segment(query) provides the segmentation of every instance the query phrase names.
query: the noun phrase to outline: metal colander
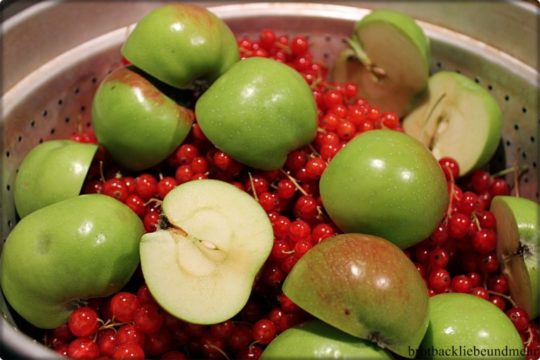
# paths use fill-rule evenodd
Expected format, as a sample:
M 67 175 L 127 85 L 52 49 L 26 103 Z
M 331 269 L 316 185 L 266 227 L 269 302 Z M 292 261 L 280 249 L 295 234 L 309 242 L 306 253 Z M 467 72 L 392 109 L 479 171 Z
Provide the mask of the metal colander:
M 538 76 L 536 43 L 538 11 L 533 5 L 506 2 L 454 3 L 356 2 L 351 6 L 316 3 L 250 3 L 214 6 L 211 10 L 224 19 L 238 36 L 255 36 L 264 28 L 273 28 L 277 33 L 308 35 L 312 43 L 315 58 L 323 60 L 331 65 L 345 45 L 342 40 L 351 34 L 354 24 L 373 7 L 392 8 L 406 12 L 415 17 L 431 39 L 433 72 L 442 69 L 456 71 L 468 76 L 490 91 L 501 107 L 504 119 L 503 139 L 491 165 L 493 169 L 527 165 L 528 171 L 519 178 L 520 195 L 539 202 L 538 176 L 539 146 Z M 2 244 L 17 221 L 13 198 L 13 185 L 18 166 L 28 151 L 42 141 L 67 137 L 79 127 L 90 126 L 90 112 L 92 97 L 101 80 L 120 64 L 120 47 L 134 22 L 161 2 L 82 2 L 68 1 L 39 4 L 8 20 L 3 29 L 5 51 L 3 55 L 2 140 L 0 151 L 2 162 L 0 188 L 1 198 L 0 232 Z M 3 317 L 0 327 L 2 345 L 24 358 L 54 357 L 53 353 L 19 330 L 4 301 L 0 297 Z M 63 39 L 54 36 L 58 31 L 68 31 Z M 31 34 L 38 38 L 36 43 L 27 38 Z M 509 177 L 511 185 L 515 178 Z

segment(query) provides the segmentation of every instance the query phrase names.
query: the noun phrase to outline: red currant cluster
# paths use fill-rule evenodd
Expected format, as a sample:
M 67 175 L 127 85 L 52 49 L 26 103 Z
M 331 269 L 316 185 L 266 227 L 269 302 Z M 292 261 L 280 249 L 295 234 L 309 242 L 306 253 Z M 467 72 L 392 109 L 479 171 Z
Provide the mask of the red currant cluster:
M 251 194 L 267 212 L 273 226 L 275 241 L 269 258 L 255 281 L 251 298 L 241 312 L 234 318 L 216 325 L 205 326 L 186 323 L 167 314 L 152 298 L 139 271 L 123 291 L 104 299 L 93 299 L 73 312 L 67 324 L 47 333 L 45 343 L 60 353 L 74 359 L 99 357 L 116 359 L 149 357 L 162 359 L 215 358 L 257 359 L 267 344 L 288 328 L 306 320 L 310 317 L 282 293 L 281 286 L 285 278 L 297 261 L 316 244 L 337 233 L 337 229 L 324 212 L 319 194 L 319 181 L 329 161 L 344 145 L 358 134 L 374 129 L 384 128 L 402 131 L 397 114 L 382 112 L 358 96 L 358 89 L 353 83 L 337 84 L 326 81 L 327 69 L 322 63 L 314 61 L 305 36 L 277 36 L 273 30 L 262 30 L 257 40 L 239 39 L 238 44 L 242 57 L 260 56 L 273 58 L 296 69 L 311 86 L 318 109 L 318 132 L 312 144 L 290 153 L 282 169 L 275 171 L 260 171 L 247 168 L 213 146 L 207 139 L 196 122 L 187 140 L 163 163 L 143 173 L 129 173 L 117 167 L 104 150 L 99 150 L 83 191 L 87 193 L 100 193 L 111 196 L 128 205 L 143 221 L 147 232 L 155 231 L 159 226 L 161 201 L 172 188 L 188 181 L 207 178 L 224 180 Z M 430 295 L 450 291 L 471 293 L 491 301 L 509 315 L 530 348 L 538 347 L 540 335 L 523 310 L 515 307 L 508 293 L 508 279 L 501 274 L 494 250 L 496 246 L 495 218 L 488 209 L 492 196 L 510 193 L 510 186 L 501 178 L 494 178 L 484 171 L 477 171 L 465 180 L 456 181 L 459 172 L 458 165 L 454 160 L 446 158 L 439 162 L 446 175 L 451 199 L 447 214 L 430 238 L 406 251 L 428 286 Z M 90 131 L 72 136 L 75 141 L 97 142 Z

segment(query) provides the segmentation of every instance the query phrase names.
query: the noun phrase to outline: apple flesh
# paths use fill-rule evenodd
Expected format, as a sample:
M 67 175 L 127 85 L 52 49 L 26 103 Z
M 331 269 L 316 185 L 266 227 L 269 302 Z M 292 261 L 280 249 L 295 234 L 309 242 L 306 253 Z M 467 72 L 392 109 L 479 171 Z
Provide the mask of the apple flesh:
M 169 85 L 179 88 L 187 88 L 196 86 L 200 83 L 211 83 L 230 68 L 240 58 L 235 36 L 226 24 L 214 14 L 205 8 L 197 5 L 176 3 L 158 7 L 142 18 L 127 39 L 122 49 L 122 54 L 133 64 L 147 73 Z
M 318 320 L 313 320 L 288 329 L 275 338 L 266 348 L 261 356 L 261 360 L 268 359 L 289 359 L 293 358 L 302 359 L 310 359 L 329 358 L 336 359 L 340 358 L 363 359 L 384 359 L 389 360 L 393 359 L 389 352 L 378 347 L 372 343 L 354 337 Z
M 216 180 L 198 180 L 185 183 L 173 189 L 165 198 L 162 205 L 163 217 L 161 229 L 155 232 L 146 234 L 141 239 L 140 249 L 142 270 L 147 286 L 158 303 L 171 314 L 190 323 L 205 324 L 214 324 L 231 318 L 239 312 L 247 302 L 256 275 L 269 255 L 273 244 L 273 232 L 271 224 L 265 212 L 254 198 L 230 184 Z
M 97 150 L 97 145 L 91 144 L 86 144 L 68 140 L 50 140 L 42 143 L 33 148 L 25 157 L 21 163 L 15 179 L 14 194 L 14 201 L 17 212 L 21 218 L 26 216 L 36 210 L 59 201 L 79 195 L 93 158 Z
M 321 199 L 329 216 L 343 232 L 358 232 L 379 236 L 391 241 L 402 248 L 407 248 L 427 238 L 443 218 L 448 206 L 448 194 L 445 176 L 433 155 L 418 141 L 405 134 L 388 130 L 373 130 L 360 135 L 348 143 L 330 162 L 320 181 L 320 189 Z
M 107 76 L 100 85 L 93 100 L 92 111 L 92 121 L 97 139 L 120 165 L 131 170 L 143 170 L 158 164 L 169 156 L 183 141 L 187 137 L 194 119 L 192 111 L 178 104 L 153 83 L 135 69 L 127 67 L 117 69 Z
M 490 302 L 470 294 L 458 293 L 440 294 L 430 298 L 429 307 L 429 326 L 422 344 L 417 353 L 419 359 L 449 359 L 494 358 L 523 359 L 523 345 L 520 336 L 510 319 L 496 306 Z
M 396 246 L 387 240 L 374 236 L 359 234 L 343 234 L 328 239 L 316 245 L 299 260 L 287 277 L 283 286 L 284 293 L 298 306 L 323 321 L 353 336 L 369 340 L 402 356 L 410 357 L 409 349 L 418 349 L 428 325 L 428 295 L 424 281 L 409 258 Z
M 423 31 L 412 18 L 399 12 L 388 10 L 375 10 L 356 24 L 352 38 L 348 40 L 349 47 L 340 54 L 333 70 L 333 80 L 340 82 L 353 82 L 359 85 L 359 95 L 367 99 L 370 104 L 379 108 L 384 111 L 393 111 L 400 117 L 409 111 L 419 93 L 425 89 L 429 77 L 430 49 L 429 41 Z
M 59 326 L 65 322 L 71 313 L 83 299 L 108 296 L 121 289 L 128 281 L 136 269 L 139 262 L 139 240 L 144 231 L 142 222 L 129 207 L 114 199 L 105 195 L 93 194 L 70 198 L 35 211 L 22 219 L 9 235 L 4 245 L 0 260 L 0 283 L 6 299 L 16 312 L 33 325 L 40 328 L 51 329 Z
M 461 176 L 486 164 L 493 155 L 500 141 L 502 125 L 502 113 L 496 101 L 489 92 L 465 76 L 454 72 L 442 71 L 435 74 L 429 79 L 428 90 L 411 113 L 402 121 L 405 132 L 419 140 L 432 151 L 437 160 L 443 157 L 452 157 L 458 162 Z
M 265 58 L 248 58 L 237 63 L 214 83 L 197 101 L 195 110 L 198 122 L 203 132 L 214 145 L 238 161 L 254 168 L 264 170 L 277 170 L 284 164 L 288 153 L 293 150 L 308 144 L 314 139 L 317 129 L 317 114 L 316 105 L 310 87 L 298 73 L 287 65 Z
M 528 199 L 509 196 L 495 196 L 492 201 L 490 210 L 496 218 L 498 239 L 497 246 L 497 254 L 501 267 L 501 272 L 507 276 L 511 296 L 518 306 L 525 309 L 531 319 L 538 317 L 540 304 L 539 264 L 540 258 L 540 204 Z

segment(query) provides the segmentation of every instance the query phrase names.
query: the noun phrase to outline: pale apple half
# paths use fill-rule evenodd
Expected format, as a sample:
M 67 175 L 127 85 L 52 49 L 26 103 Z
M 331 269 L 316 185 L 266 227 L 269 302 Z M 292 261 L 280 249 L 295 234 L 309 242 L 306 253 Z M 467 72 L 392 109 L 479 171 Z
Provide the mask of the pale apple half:
M 528 199 L 509 196 L 496 196 L 493 200 L 490 209 L 496 218 L 498 239 L 497 248 L 497 254 L 501 267 L 502 273 L 506 275 L 508 279 L 510 294 L 518 306 L 526 310 L 530 318 L 534 319 L 539 315 L 540 301 L 539 277 L 540 245 L 540 204 Z
M 191 323 L 204 324 L 214 324 L 231 318 L 239 312 L 247 302 L 255 277 L 270 253 L 273 243 L 273 230 L 267 214 L 253 197 L 226 182 L 215 180 L 197 180 L 180 185 L 171 191 L 165 198 L 162 205 L 163 216 L 162 229 L 144 235 L 141 240 L 140 249 L 142 270 L 147 286 L 158 303 L 167 311 L 174 316 Z
M 410 110 L 415 98 L 426 87 L 429 75 L 430 51 L 429 41 L 421 28 L 409 16 L 394 11 L 384 10 L 376 10 L 365 17 L 356 24 L 352 38 L 347 41 L 349 47 L 340 54 L 333 70 L 333 80 L 339 82 L 352 82 L 359 85 L 359 94 L 366 99 L 372 105 L 378 107 L 382 110 L 396 112 L 398 116 L 402 116 Z
M 403 127 L 406 133 L 417 139 L 430 149 L 437 159 L 444 157 L 452 157 L 458 162 L 461 176 L 486 164 L 493 155 L 496 150 L 501 138 L 502 122 L 502 114 L 498 104 L 489 92 L 464 75 L 447 71 L 441 71 L 431 76 L 428 85 L 428 89 L 416 107 L 403 119 Z

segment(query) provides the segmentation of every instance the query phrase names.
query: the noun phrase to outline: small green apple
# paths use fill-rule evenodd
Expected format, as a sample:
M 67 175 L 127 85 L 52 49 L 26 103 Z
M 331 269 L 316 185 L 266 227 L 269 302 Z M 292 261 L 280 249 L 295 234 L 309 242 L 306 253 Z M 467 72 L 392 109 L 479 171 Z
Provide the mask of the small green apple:
M 184 88 L 192 86 L 197 82 L 212 82 L 239 60 L 239 52 L 235 36 L 226 24 L 214 14 L 205 8 L 196 5 L 176 3 L 162 6 L 155 9 L 141 19 L 127 39 L 122 49 L 123 55 L 133 64 L 147 73 L 169 85 L 179 88 Z
M 34 326 L 47 329 L 57 327 L 64 323 L 81 300 L 89 298 L 108 296 L 122 288 L 133 274 L 139 262 L 139 240 L 144 231 L 142 222 L 129 207 L 114 199 L 105 195 L 93 194 L 70 198 L 39 209 L 22 219 L 9 235 L 4 245 L 0 260 L 0 283 L 5 297 L 14 310 Z
M 183 141 L 187 137 L 194 119 L 192 111 L 176 103 L 144 76 L 133 68 L 125 67 L 117 69 L 107 76 L 100 85 L 94 97 L 92 107 L 92 123 L 98 140 L 119 164 L 131 170 L 143 170 L 159 163 L 168 157 Z
M 316 245 L 298 261 L 284 281 L 283 292 L 297 305 L 321 320 L 351 335 L 371 341 L 402 356 L 411 357 L 410 349 L 418 349 L 428 325 L 428 294 L 424 281 L 409 258 L 396 246 L 387 240 L 375 236 L 360 234 L 342 234 L 328 239 Z
M 380 236 L 391 241 L 402 248 L 407 248 L 427 238 L 443 218 L 448 205 L 448 196 L 447 185 L 444 174 L 433 155 L 418 141 L 403 133 L 387 130 L 373 130 L 361 134 L 347 144 L 330 162 L 320 181 L 321 199 L 329 216 L 342 231 L 366 233 Z
M 175 188 L 167 194 L 162 205 L 163 217 L 160 230 L 146 234 L 141 238 L 140 249 L 142 270 L 147 286 L 158 303 L 171 314 L 190 323 L 205 324 L 214 324 L 231 318 L 241 310 L 248 300 L 255 277 L 270 253 L 273 243 L 273 230 L 267 215 L 258 202 L 251 196 L 228 183 L 216 180 L 198 180 L 185 183 Z
M 458 293 L 447 293 L 437 295 L 430 298 L 429 307 L 429 326 L 421 346 L 418 350 L 417 357 L 423 359 L 476 359 L 480 358 L 503 359 L 522 359 L 524 353 L 522 340 L 510 319 L 496 306 L 490 302 L 470 294 Z
M 333 80 L 340 82 L 350 81 L 359 84 L 359 94 L 366 99 L 373 105 L 385 111 L 392 111 L 401 116 L 409 111 L 419 93 L 426 88 L 429 75 L 430 55 L 430 47 L 429 40 L 413 19 L 406 15 L 395 11 L 387 10 L 376 10 L 363 18 L 356 24 L 352 38 L 347 40 L 349 47 L 341 53 L 333 69 Z
M 509 196 L 495 196 L 492 201 L 490 209 L 496 218 L 498 239 L 497 246 L 497 254 L 501 267 L 501 272 L 507 276 L 509 282 L 510 294 L 518 306 L 526 310 L 530 318 L 534 319 L 539 315 L 540 307 L 540 279 L 539 275 L 540 247 L 540 204 L 528 199 Z
M 196 104 L 196 118 L 203 132 L 214 145 L 240 162 L 255 168 L 265 170 L 279 169 L 284 163 L 289 152 L 310 143 L 315 138 L 317 127 L 317 114 L 316 105 L 310 88 L 304 79 L 294 70 L 286 65 L 267 58 L 249 58 L 239 62 L 213 84 L 199 99 Z
M 452 157 L 458 162 L 461 176 L 486 164 L 495 152 L 501 138 L 502 120 L 502 113 L 496 101 L 488 91 L 467 77 L 454 72 L 442 71 L 435 74 L 429 79 L 428 90 L 411 113 L 402 121 L 405 132 L 416 138 L 431 150 L 437 159 L 444 157 Z
M 68 140 L 52 140 L 43 142 L 35 147 L 26 155 L 21 164 L 15 179 L 14 192 L 14 199 L 17 212 L 21 218 L 43 207 L 65 199 L 79 195 L 93 158 L 97 150 L 97 145 L 81 143 Z
M 384 359 L 389 360 L 393 359 L 390 353 L 378 347 L 372 343 L 357 338 L 343 332 L 319 320 L 313 320 L 288 329 L 276 337 L 266 348 L 261 356 L 261 360 L 284 359 L 344 359 Z

